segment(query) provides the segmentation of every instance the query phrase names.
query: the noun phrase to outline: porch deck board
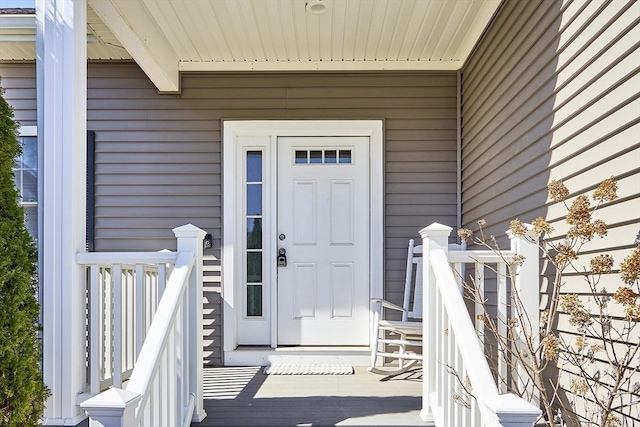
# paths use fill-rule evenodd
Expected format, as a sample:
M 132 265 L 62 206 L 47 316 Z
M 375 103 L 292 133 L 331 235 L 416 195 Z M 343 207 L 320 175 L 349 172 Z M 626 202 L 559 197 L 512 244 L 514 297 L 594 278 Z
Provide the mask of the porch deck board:
M 192 427 L 227 426 L 271 426 L 378 425 L 425 426 L 419 415 L 421 405 L 422 377 L 420 369 L 395 377 L 385 377 L 367 372 L 366 368 L 356 367 L 354 375 L 264 375 L 262 367 L 241 368 L 225 367 L 221 368 L 205 368 L 204 390 L 206 418 L 202 423 L 192 423 Z

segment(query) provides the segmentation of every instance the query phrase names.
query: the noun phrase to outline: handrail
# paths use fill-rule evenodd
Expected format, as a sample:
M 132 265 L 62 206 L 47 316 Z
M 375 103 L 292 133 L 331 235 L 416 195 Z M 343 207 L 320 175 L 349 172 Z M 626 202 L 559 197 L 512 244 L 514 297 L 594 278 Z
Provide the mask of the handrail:
M 445 250 L 437 249 L 430 252 L 431 266 L 436 277 L 436 283 L 442 297 L 442 301 L 448 313 L 466 313 L 467 309 L 462 296 L 459 291 L 455 277 L 452 271 Z M 474 394 L 479 404 L 484 426 L 501 425 L 493 413 L 488 410 L 485 401 L 498 397 L 499 393 L 494 378 L 487 363 L 474 363 L 473 368 L 466 371 L 474 390 Z M 464 361 L 480 361 L 485 360 L 485 355 L 478 340 L 470 339 L 461 339 L 456 342 Z M 450 315 L 449 319 L 450 325 L 456 337 L 476 337 L 476 332 L 469 316 L 459 315 Z
M 483 250 L 463 250 L 459 251 L 449 251 L 449 261 L 452 263 L 470 263 L 479 262 L 489 264 L 508 261 L 512 260 L 516 253 L 512 251 L 503 251 L 501 255 L 491 251 Z
M 506 332 L 499 325 L 506 325 L 508 312 L 506 268 L 516 254 L 531 260 L 526 272 L 518 265 L 516 280 L 511 282 L 512 292 L 522 293 L 522 289 L 535 289 L 538 281 L 537 252 L 529 248 L 531 241 L 523 237 L 511 236 L 511 250 L 502 255 L 496 254 L 489 250 L 467 250 L 461 245 L 449 245 L 449 239 L 452 228 L 438 223 L 434 223 L 419 231 L 423 240 L 425 269 L 423 277 L 425 314 L 423 325 L 424 340 L 430 350 L 424 354 L 423 383 L 423 405 L 421 416 L 425 421 L 432 420 L 437 427 L 452 425 L 461 426 L 491 426 L 516 427 L 533 426 L 541 413 L 539 408 L 513 394 L 508 394 L 503 379 L 499 386 L 490 368 L 483 343 L 485 315 L 483 302 L 485 284 L 484 269 L 495 270 L 496 276 L 498 333 Z M 463 297 L 463 289 L 461 285 L 465 264 L 474 264 L 473 283 L 476 300 L 474 309 L 475 329 Z M 498 373 L 507 377 L 507 365 L 505 359 L 498 357 Z M 532 294 L 526 296 L 537 308 L 537 298 Z
M 138 359 L 145 362 L 136 365 L 132 373 L 126 390 L 144 396 L 139 407 L 143 407 L 149 395 L 148 391 L 157 370 L 160 365 L 159 360 L 165 347 L 179 307 L 188 284 L 188 279 L 194 264 L 194 254 L 182 252 L 178 254 L 174 269 L 170 277 L 164 294 L 158 306 L 157 311 L 139 355 Z M 141 412 L 135 417 L 139 419 Z
M 160 251 L 156 252 L 80 252 L 76 254 L 76 263 L 83 265 L 102 265 L 125 264 L 129 265 L 136 264 L 171 264 L 175 262 L 177 257 L 177 253 L 168 251 Z
M 90 266 L 92 293 L 99 298 L 93 298 L 90 312 L 99 319 L 106 318 L 99 335 L 111 340 L 111 321 L 116 332 L 122 329 L 122 323 L 135 324 L 135 337 L 138 350 L 134 366 L 125 389 L 120 377 L 117 382 L 114 375 L 114 386 L 100 393 L 101 388 L 92 389 L 93 396 L 79 404 L 91 418 L 91 424 L 124 427 L 144 425 L 165 425 L 188 426 L 191 421 L 198 422 L 207 417 L 203 407 L 202 384 L 202 241 L 206 232 L 190 224 L 172 229 L 177 239 L 177 252 L 133 252 L 84 254 L 77 256 L 77 263 Z M 131 295 L 135 297 L 135 319 L 129 319 L 132 315 Z M 167 264 L 172 266 L 170 277 L 165 281 Z M 114 353 L 119 354 L 122 349 L 114 346 Z M 92 376 L 95 367 L 99 363 L 92 363 Z M 106 349 L 107 359 L 112 350 Z M 113 304 L 113 315 L 108 314 Z M 117 336 L 112 341 L 121 341 Z M 123 306 L 127 305 L 126 316 Z

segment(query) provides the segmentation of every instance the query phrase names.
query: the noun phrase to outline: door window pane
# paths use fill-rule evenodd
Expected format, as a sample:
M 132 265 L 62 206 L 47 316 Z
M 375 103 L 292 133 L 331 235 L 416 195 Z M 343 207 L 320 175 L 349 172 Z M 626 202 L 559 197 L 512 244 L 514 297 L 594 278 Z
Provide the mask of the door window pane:
M 351 150 L 339 150 L 339 163 L 342 164 L 351 164 L 352 162 L 351 154 Z
M 324 157 L 326 165 L 327 164 L 333 164 L 337 163 L 337 151 L 335 150 L 326 150 L 325 153 Z
M 323 160 L 322 155 L 322 151 L 320 150 L 311 150 L 310 153 L 310 163 L 315 164 L 321 164 Z
M 247 249 L 262 249 L 262 218 L 247 218 Z
M 247 170 L 246 176 L 247 182 L 262 182 L 262 151 L 248 151 L 246 158 L 246 166 Z
M 256 215 L 262 215 L 262 184 L 247 184 L 247 210 L 246 214 L 251 216 Z
M 262 283 L 262 252 L 247 252 L 247 283 Z
M 307 153 L 309 153 L 305 150 L 297 150 L 295 153 L 295 163 L 298 164 L 304 164 L 308 163 L 307 157 Z
M 262 317 L 262 285 L 249 285 L 247 288 L 247 317 Z

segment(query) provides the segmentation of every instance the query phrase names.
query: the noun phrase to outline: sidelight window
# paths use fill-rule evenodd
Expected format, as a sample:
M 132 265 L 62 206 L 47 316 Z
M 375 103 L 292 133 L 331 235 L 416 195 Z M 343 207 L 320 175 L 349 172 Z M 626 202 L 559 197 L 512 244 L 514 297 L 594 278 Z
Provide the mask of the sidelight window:
M 245 313 L 246 317 L 263 317 L 263 279 L 264 275 L 263 264 L 263 209 L 264 205 L 263 196 L 264 192 L 263 173 L 263 151 L 246 151 L 246 173 L 245 192 L 246 196 L 245 211 L 245 257 L 246 261 L 245 276 Z

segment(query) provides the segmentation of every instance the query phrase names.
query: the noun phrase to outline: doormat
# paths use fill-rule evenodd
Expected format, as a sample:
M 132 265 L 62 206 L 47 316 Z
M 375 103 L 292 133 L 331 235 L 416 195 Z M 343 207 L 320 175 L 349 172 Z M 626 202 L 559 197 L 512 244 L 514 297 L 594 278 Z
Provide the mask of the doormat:
M 354 370 L 352 366 L 347 364 L 294 364 L 278 363 L 264 368 L 264 373 L 270 375 L 354 375 Z

